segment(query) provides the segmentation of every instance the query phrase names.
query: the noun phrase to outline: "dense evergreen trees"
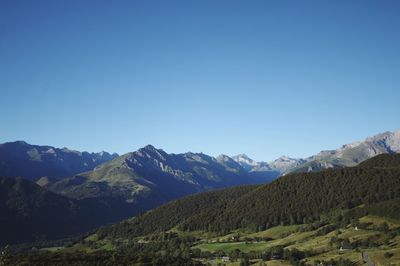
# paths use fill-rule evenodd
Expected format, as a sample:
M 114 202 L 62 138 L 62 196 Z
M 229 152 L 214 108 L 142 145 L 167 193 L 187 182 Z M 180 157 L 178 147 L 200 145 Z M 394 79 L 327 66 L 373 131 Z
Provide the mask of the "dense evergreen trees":
M 30 181 L 20 178 L 0 178 L 0 246 L 10 244 L 63 238 L 79 234 L 92 230 L 101 225 L 115 221 L 116 217 L 123 217 L 124 213 L 118 213 L 126 203 L 122 200 L 110 200 L 106 202 L 92 199 L 78 200 L 74 200 L 51 192 L 41 187 Z
M 398 206 L 400 195 L 400 154 L 388 155 L 384 154 L 371 159 L 356 167 L 337 169 L 331 169 L 315 173 L 292 174 L 281 178 L 267 185 L 255 186 L 244 186 L 209 192 L 196 195 L 172 202 L 143 215 L 107 228 L 101 228 L 98 232 L 101 237 L 129 236 L 133 237 L 157 231 L 164 231 L 176 226 L 183 230 L 201 230 L 217 232 L 222 234 L 238 228 L 246 227 L 255 230 L 261 230 L 278 224 L 289 224 L 308 223 L 319 219 L 321 215 L 336 209 L 359 209 L 358 212 L 364 214 L 370 211 L 382 215 L 395 216 L 394 206 Z M 364 204 L 365 208 L 353 208 Z M 356 211 L 349 214 L 357 215 Z M 384 204 L 379 207 L 378 203 Z
M 400 155 L 382 155 L 368 161 L 357 167 L 323 171 L 319 173 L 294 174 L 283 177 L 268 185 L 254 186 L 243 186 L 203 193 L 172 202 L 142 215 L 109 227 L 100 228 L 97 232 L 98 239 L 107 239 L 118 248 L 114 251 L 105 251 L 89 253 L 80 252 L 38 253 L 37 252 L 12 256 L 6 255 L 0 258 L 3 262 L 23 265 L 201 265 L 201 259 L 213 259 L 217 257 L 227 256 L 243 265 L 248 265 L 252 259 L 284 259 L 294 265 L 304 265 L 304 259 L 316 255 L 315 250 L 299 250 L 282 246 L 275 246 L 266 250 L 245 252 L 238 249 L 230 251 L 219 250 L 214 253 L 193 248 L 198 242 L 193 233 L 180 235 L 167 231 L 174 227 L 189 231 L 197 230 L 214 232 L 224 234 L 234 229 L 246 227 L 254 231 L 261 230 L 280 224 L 289 224 L 308 223 L 299 230 L 316 230 L 315 235 L 322 236 L 351 224 L 358 227 L 371 226 L 360 223 L 353 219 L 370 214 L 399 218 L 398 210 L 400 205 Z M 372 239 L 353 241 L 332 236 L 329 244 L 336 248 L 346 245 L 356 248 L 369 248 L 377 246 L 376 240 Z M 399 229 L 389 230 L 388 224 L 374 225 L 373 229 L 394 238 L 399 234 Z M 339 265 L 343 266 L 354 265 L 350 260 L 340 259 L 335 261 L 327 261 L 324 265 Z M 91 243 L 86 240 L 83 245 L 96 247 L 96 242 Z M 139 242 L 138 236 L 143 236 Z M 388 252 L 387 257 L 392 256 Z

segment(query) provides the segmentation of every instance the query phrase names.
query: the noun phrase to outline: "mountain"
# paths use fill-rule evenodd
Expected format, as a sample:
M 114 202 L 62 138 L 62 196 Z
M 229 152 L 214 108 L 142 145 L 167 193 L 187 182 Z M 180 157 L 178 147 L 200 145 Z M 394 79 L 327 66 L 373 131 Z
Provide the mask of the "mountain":
M 56 193 L 75 199 L 91 198 L 96 199 L 111 199 L 123 202 L 119 210 L 127 217 L 155 207 L 177 198 L 204 191 L 238 185 L 269 182 L 281 175 L 285 175 L 292 172 L 314 172 L 329 168 L 341 168 L 347 166 L 353 166 L 375 155 L 383 153 L 393 153 L 400 150 L 399 141 L 400 131 L 394 133 L 388 132 L 371 137 L 364 141 L 346 145 L 336 150 L 323 152 L 305 159 L 297 159 L 283 156 L 271 162 L 256 162 L 244 154 L 231 157 L 222 154 L 216 158 L 200 153 L 169 154 L 162 150 L 149 145 L 137 151 L 126 154 L 98 166 L 94 170 L 86 172 L 55 182 L 45 179 L 37 183 Z
M 19 178 L 0 178 L 0 245 L 61 238 L 83 233 L 105 224 L 117 221 L 112 218 L 118 216 L 118 211 L 117 207 L 122 203 L 110 201 L 106 203 L 92 200 L 75 200 L 56 194 L 45 189 L 28 180 Z
M 0 178 L 0 231 L 1 239 L 0 244 L 18 243 L 28 241 L 56 239 L 86 232 L 98 226 L 117 221 L 142 213 L 147 210 L 171 200 L 202 191 L 248 183 L 265 182 L 270 177 L 262 176 L 255 177 L 247 173 L 241 166 L 228 156 L 222 154 L 216 158 L 199 153 L 170 154 L 149 145 L 137 151 L 120 156 L 97 166 L 93 170 L 59 180 L 51 176 L 48 171 L 46 176 L 39 178 L 35 182 L 22 178 Z M 82 153 L 59 150 L 45 146 L 34 146 L 23 143 L 5 144 L 9 150 L 13 150 L 15 154 L 36 154 L 37 166 L 44 167 L 48 165 L 55 166 L 58 159 L 66 158 L 65 153 L 77 154 L 83 157 Z M 56 154 L 55 158 L 49 159 L 47 153 Z M 31 161 L 22 157 L 24 163 Z M 7 158 L 11 158 L 9 151 Z M 39 167 L 35 169 L 46 170 Z
M 289 170 L 304 164 L 307 161 L 303 159 L 293 158 L 286 156 L 282 156 L 277 159 L 269 163 L 270 167 L 281 173 L 285 173 L 289 171 Z
M 246 154 L 239 154 L 231 158 L 241 165 L 244 169 L 250 173 L 268 173 L 272 176 L 277 177 L 282 174 L 287 172 L 289 170 L 299 166 L 307 162 L 303 159 L 292 158 L 285 156 L 283 156 L 269 163 L 265 162 L 257 162 L 248 157 Z
M 344 145 L 336 150 L 330 150 L 322 151 L 315 155 L 302 159 L 292 158 L 284 156 L 268 163 L 266 162 L 256 162 L 244 154 L 237 155 L 232 157 L 233 159 L 249 172 L 264 172 L 275 173 L 276 177 L 280 175 L 284 175 L 293 172 L 313 172 L 331 168 L 339 168 L 349 166 L 354 166 L 365 160 L 380 154 L 385 154 L 400 153 L 400 129 L 395 132 L 386 132 L 370 137 L 365 140 Z
M 81 152 L 70 150 L 66 148 L 61 149 L 48 146 L 31 145 L 22 141 L 18 141 L 0 144 L 0 176 L 5 177 L 22 177 L 26 179 L 35 181 L 42 177 L 54 178 L 59 179 L 90 170 L 100 164 L 116 158 L 118 154 L 110 154 L 106 152 L 95 153 Z
M 21 264 L 32 261 L 36 265 L 66 265 L 72 262 L 76 265 L 94 264 L 99 265 L 129 264 L 148 265 L 279 265 L 334 265 L 339 266 L 362 265 L 397 265 L 400 260 L 400 215 L 398 211 L 400 204 L 400 154 L 383 154 L 367 160 L 357 166 L 338 169 L 328 169 L 313 173 L 295 173 L 281 177 L 269 184 L 240 186 L 201 193 L 176 200 L 143 214 L 113 225 L 102 227 L 90 234 L 53 252 L 33 252 L 7 257 L 3 261 Z
M 270 175 L 254 175 L 250 174 L 231 158 L 225 155 L 221 155 L 216 158 L 200 153 L 169 154 L 162 150 L 149 145 L 136 151 L 123 155 L 96 167 L 94 170 L 79 174 L 59 181 L 49 186 L 50 191 L 75 199 L 97 198 L 95 199 L 112 198 L 123 201 L 140 210 L 149 209 L 171 200 L 195 193 L 208 190 L 243 184 L 263 183 L 272 180 Z M 127 217 L 136 214 L 130 209 L 126 211 Z
M 386 132 L 367 138 L 366 140 L 347 144 L 335 150 L 322 151 L 316 155 L 306 158 L 304 163 L 290 169 L 286 172 L 306 172 L 317 171 L 323 169 L 350 166 L 354 166 L 368 159 L 380 154 L 385 154 L 400 153 L 400 130 L 394 132 Z
M 105 226 L 72 242 L 59 241 L 54 244 L 41 244 L 47 252 L 32 250 L 31 245 L 24 245 L 23 250 L 29 249 L 28 252 L 18 254 L 10 253 L 3 249 L 0 260 L 5 265 L 83 265 L 93 264 L 98 265 L 130 264 L 151 265 L 207 265 L 213 263 L 225 263 L 223 257 L 236 264 L 247 265 L 257 264 L 286 265 L 393 265 L 400 260 L 400 215 L 398 211 L 400 204 L 400 154 L 381 154 L 356 166 L 337 169 L 330 169 L 309 173 L 294 173 L 283 176 L 268 184 L 239 186 L 200 193 L 176 200 L 140 215 L 111 226 Z M 17 204 L 16 210 L 24 213 L 24 204 Z M 229 165 L 233 162 L 227 157 L 218 158 Z M 41 204 L 29 206 L 25 210 L 40 208 Z M 25 224 L 15 224 L 25 230 Z M 54 197 L 47 202 L 58 202 Z M 165 158 L 159 149 L 158 154 Z M 40 190 L 46 192 L 41 187 L 35 186 Z M 89 199 L 82 199 L 77 204 Z M 30 195 L 38 193 L 22 193 Z
M 291 174 L 281 177 L 269 184 L 264 185 L 242 186 L 197 194 L 169 203 L 142 215 L 109 227 L 101 228 L 99 235 L 117 237 L 122 235 L 135 237 L 161 231 L 167 231 L 173 228 L 177 228 L 184 231 L 209 231 L 224 234 L 240 228 L 247 228 L 253 230 L 260 228 L 267 228 L 282 224 L 298 224 L 316 221 L 335 210 L 354 210 L 354 215 L 359 214 L 365 215 L 371 212 L 370 206 L 383 202 L 400 202 L 400 154 L 383 154 L 368 160 L 358 166 L 339 169 L 329 169 L 314 173 L 303 173 Z M 397 213 L 392 210 L 387 213 L 400 218 Z
M 0 176 L 13 177 L 18 176 L 35 181 L 43 177 L 49 178 L 38 183 L 49 183 L 48 180 L 60 179 L 66 177 L 70 177 L 74 175 L 92 170 L 97 166 L 105 162 L 115 159 L 119 155 L 105 152 L 95 153 L 81 152 L 70 150 L 66 148 L 61 149 L 48 146 L 31 145 L 21 141 L 0 144 Z M 307 172 L 330 168 L 350 166 L 354 166 L 363 161 L 376 155 L 384 153 L 395 153 L 400 152 L 400 130 L 393 132 L 386 132 L 370 137 L 363 141 L 347 144 L 335 150 L 322 151 L 315 155 L 302 159 L 292 158 L 284 156 L 270 162 L 257 162 L 251 159 L 247 155 L 242 154 L 231 157 L 230 163 L 233 169 L 242 173 L 246 172 L 254 178 L 265 178 L 270 180 L 281 175 L 293 172 Z M 221 160 L 228 160 L 226 155 L 221 155 L 221 159 L 215 158 L 219 163 L 223 164 Z M 233 161 L 238 164 L 232 165 Z M 187 153 L 189 157 L 191 153 Z
M 258 190 L 253 192 L 253 187 L 242 188 L 247 191 L 244 195 L 241 187 L 232 189 L 234 193 L 219 190 L 205 195 L 204 202 L 212 208 L 212 203 L 207 200 L 212 199 L 220 203 L 219 210 L 209 209 L 194 201 L 192 207 L 186 210 L 189 216 L 176 216 L 181 227 L 192 230 L 203 228 L 207 221 L 209 227 L 217 230 L 230 230 L 239 226 L 264 226 L 310 219 L 337 205 L 347 207 L 367 202 L 367 204 L 397 197 L 397 164 L 389 166 L 387 158 L 397 158 L 396 153 L 400 151 L 400 131 L 384 133 L 368 138 L 364 141 L 346 145 L 336 150 L 323 152 L 305 159 L 295 159 L 283 157 L 269 163 L 258 163 L 244 155 L 232 157 L 221 155 L 216 158 L 200 153 L 169 154 L 150 145 L 136 151 L 118 157 L 106 153 L 96 154 L 83 153 L 46 146 L 29 145 L 23 142 L 8 143 L 0 145 L 0 172 L 6 176 L 20 175 L 37 183 L 18 178 L 2 180 L 1 200 L 0 219 L 4 228 L 16 225 L 6 232 L 16 232 L 16 227 L 27 228 L 18 233 L 13 233 L 16 239 L 24 239 L 28 241 L 33 239 L 62 237 L 87 230 L 96 226 L 133 216 L 172 200 L 205 191 L 239 185 L 269 182 L 282 173 L 287 174 L 266 186 L 254 187 Z M 54 229 L 50 220 L 54 213 L 64 218 L 72 227 L 57 220 L 56 224 L 64 225 Z M 363 161 L 358 167 L 339 169 L 333 169 L 312 174 L 302 173 L 309 171 L 313 172 L 330 168 L 341 168 L 358 164 Z M 380 159 L 378 168 L 368 166 Z M 382 155 L 369 160 L 370 156 L 389 153 L 388 157 Z M 84 169 L 82 173 L 67 175 L 65 174 Z M 250 208 L 245 204 L 254 205 L 260 207 L 255 210 Z M 382 169 L 377 169 L 383 165 L 385 177 L 382 182 Z M 207 220 L 208 216 L 213 217 L 212 221 Z M 353 189 L 347 189 L 350 183 Z M 294 197 L 305 197 L 300 200 Z M 178 214 L 180 210 L 172 210 Z M 197 209 L 197 213 L 190 212 Z M 222 224 L 216 220 L 223 220 Z
M 240 155 L 232 156 L 232 159 L 242 166 L 245 170 L 250 172 L 251 171 L 255 168 L 262 164 L 251 159 L 245 154 L 238 154 Z M 266 170 L 271 170 L 270 166 L 269 168 L 268 166 Z

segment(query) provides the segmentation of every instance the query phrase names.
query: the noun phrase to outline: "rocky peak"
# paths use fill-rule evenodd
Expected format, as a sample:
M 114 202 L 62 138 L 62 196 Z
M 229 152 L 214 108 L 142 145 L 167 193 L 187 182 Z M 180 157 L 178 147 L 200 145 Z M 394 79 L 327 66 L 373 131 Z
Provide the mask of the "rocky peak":
M 392 138 L 389 142 L 389 144 L 391 148 L 391 150 L 395 152 L 400 153 L 400 129 L 399 129 L 393 133 Z
M 186 159 L 184 160 L 198 162 L 206 164 L 208 164 L 207 160 L 211 159 L 210 158 L 210 157 L 202 153 L 198 153 L 189 152 L 185 153 L 184 152 L 183 157 Z
M 26 146 L 30 146 L 31 145 L 26 142 L 21 140 L 18 141 L 6 143 L 4 144 L 13 144 Z
M 249 172 L 265 172 L 273 170 L 267 162 L 257 162 L 248 157 L 246 154 L 238 154 L 240 155 L 233 156 L 232 159 L 237 162 L 237 163 L 243 167 L 243 169 Z
M 276 162 L 290 162 L 294 160 L 296 160 L 292 158 L 284 155 L 282 155 L 282 156 L 275 160 L 273 161 Z
M 153 145 L 149 144 L 140 149 L 142 150 L 153 151 L 157 151 L 157 150 Z
M 386 131 L 388 132 L 384 132 L 371 137 L 369 137 L 365 140 L 368 142 L 372 142 L 383 141 L 381 140 L 385 141 L 393 137 L 394 133 L 392 132 Z
M 226 155 L 222 154 L 221 154 L 216 157 L 217 161 L 224 162 L 228 162 L 233 160 L 232 158 Z
M 231 158 L 240 164 L 243 164 L 255 166 L 257 165 L 257 162 L 250 158 L 245 154 L 241 154 L 234 156 Z
M 167 155 L 163 150 L 159 149 L 157 149 L 153 146 L 149 144 L 142 148 L 141 148 L 137 151 L 132 153 L 132 156 L 135 157 L 139 157 L 143 159 L 150 159 L 160 161 L 166 161 L 166 157 Z
M 284 173 L 288 171 L 288 170 L 297 166 L 305 162 L 303 159 L 292 158 L 284 155 L 277 159 L 269 163 L 269 164 L 271 167 L 273 169 L 282 173 Z

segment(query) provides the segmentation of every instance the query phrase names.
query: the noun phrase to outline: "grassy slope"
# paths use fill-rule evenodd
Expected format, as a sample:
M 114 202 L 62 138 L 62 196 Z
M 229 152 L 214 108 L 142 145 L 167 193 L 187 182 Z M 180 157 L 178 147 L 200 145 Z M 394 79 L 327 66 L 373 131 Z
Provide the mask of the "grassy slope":
M 364 265 L 362 261 L 362 252 L 367 251 L 372 261 L 378 265 L 400 265 L 400 235 L 385 242 L 389 237 L 385 234 L 376 230 L 374 226 L 376 226 L 386 223 L 390 226 L 390 230 L 394 230 L 400 227 L 400 220 L 393 219 L 374 216 L 366 216 L 359 219 L 359 222 L 370 223 L 366 229 L 360 229 L 356 230 L 355 227 L 348 225 L 323 235 L 317 235 L 319 228 L 305 232 L 306 225 L 276 226 L 267 230 L 258 232 L 250 232 L 246 229 L 237 230 L 229 234 L 222 236 L 216 236 L 207 232 L 198 231 L 188 232 L 182 232 L 176 229 L 170 230 L 183 236 L 195 236 L 199 238 L 198 244 L 191 248 L 198 248 L 204 251 L 216 252 L 222 250 L 227 253 L 237 249 L 247 253 L 251 251 L 267 251 L 274 247 L 282 246 L 286 249 L 296 249 L 306 251 L 311 251 L 317 254 L 302 260 L 309 265 L 314 265 L 316 261 L 328 260 L 349 259 L 357 265 Z M 101 250 L 114 250 L 116 247 L 107 239 L 98 240 L 95 234 L 85 239 L 84 243 L 80 243 L 68 248 L 58 251 L 61 252 L 70 252 L 83 251 L 88 253 Z M 343 252 L 336 247 L 331 245 L 330 241 L 332 237 L 336 237 L 340 239 L 348 239 L 351 243 L 358 240 L 366 240 L 372 237 L 381 243 L 379 246 L 371 248 L 361 248 Z M 266 261 L 267 265 L 290 265 L 290 261 Z M 222 262 L 219 258 L 204 261 L 213 265 L 217 265 Z M 269 237 L 274 239 L 269 241 L 256 241 L 255 237 Z M 232 236 L 240 235 L 239 242 L 231 242 Z M 239 261 L 226 263 L 224 265 L 239 265 Z M 393 254 L 389 259 L 384 256 L 385 252 Z M 252 262 L 257 265 L 260 260 L 253 260 Z M 245 237 L 253 240 L 245 242 Z M 120 239 L 120 244 L 124 241 Z
M 359 240 L 366 240 L 372 237 L 384 241 L 387 237 L 386 235 L 369 227 L 368 229 L 356 229 L 352 226 L 348 226 L 339 230 L 333 231 L 325 235 L 319 236 L 316 235 L 317 229 L 311 231 L 301 232 L 295 232 L 303 226 L 299 225 L 293 226 L 277 226 L 261 232 L 245 234 L 243 232 L 239 235 L 243 238 L 247 237 L 251 238 L 256 237 L 271 237 L 275 239 L 270 241 L 250 242 L 243 241 L 237 242 L 226 242 L 228 243 L 215 242 L 216 240 L 225 241 L 238 233 L 237 232 L 217 238 L 204 239 L 202 243 L 194 247 L 206 251 L 214 252 L 221 250 L 227 253 L 236 249 L 239 249 L 244 252 L 255 251 L 265 251 L 274 247 L 283 245 L 288 249 L 295 249 L 306 251 L 315 251 L 317 255 L 304 259 L 304 262 L 311 264 L 318 260 L 323 260 L 327 261 L 332 259 L 336 260 L 340 258 L 352 260 L 356 265 L 362 265 L 362 251 L 367 251 L 371 259 L 378 265 L 385 265 L 388 263 L 400 263 L 400 236 L 390 240 L 388 245 L 383 244 L 378 247 L 341 252 L 338 248 L 330 245 L 330 239 L 335 236 L 341 239 L 348 239 L 352 242 Z M 398 220 L 373 216 L 366 216 L 359 219 L 360 222 L 369 223 L 376 225 L 387 223 L 392 230 L 400 227 L 400 221 Z M 390 258 L 385 258 L 384 254 L 388 252 L 394 255 Z

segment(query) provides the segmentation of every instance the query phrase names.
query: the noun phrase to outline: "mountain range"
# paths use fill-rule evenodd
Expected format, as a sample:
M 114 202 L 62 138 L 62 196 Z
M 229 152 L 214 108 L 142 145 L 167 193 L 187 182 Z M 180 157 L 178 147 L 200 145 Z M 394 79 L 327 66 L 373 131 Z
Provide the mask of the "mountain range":
M 118 157 L 108 162 L 98 166 L 93 170 L 60 180 L 48 186 L 48 189 L 58 194 L 75 199 L 95 198 L 103 201 L 110 198 L 119 200 L 138 210 L 149 209 L 171 200 L 195 193 L 209 190 L 238 185 L 270 182 L 276 176 L 271 176 L 269 172 L 256 175 L 249 173 L 231 158 L 222 154 L 216 158 L 200 153 L 169 154 L 160 149 L 148 145 L 138 150 Z M 129 217 L 136 213 L 130 207 L 125 215 Z
M 42 171 L 33 178 L 33 175 L 18 177 L 2 178 L 0 184 L 0 233 L 2 237 L 0 244 L 63 238 L 89 231 L 99 226 L 133 216 L 172 200 L 191 194 L 208 190 L 243 184 L 262 183 L 271 181 L 269 174 L 256 176 L 247 172 L 237 163 L 228 156 L 220 156 L 216 158 L 199 153 L 169 154 L 150 145 L 133 152 L 120 156 L 96 166 L 92 170 L 67 177 L 52 175 L 53 169 L 65 169 L 52 167 L 46 172 L 46 165 L 53 163 L 58 166 L 60 162 L 56 159 L 49 160 L 47 156 L 48 146 L 44 147 L 35 146 L 24 143 L 12 143 L 4 146 L 24 146 L 15 150 L 22 153 L 19 157 L 13 154 L 13 158 L 25 158 L 16 162 L 11 159 L 4 161 L 10 165 L 19 163 L 34 166 Z M 26 159 L 24 153 L 32 154 L 31 150 L 40 151 L 37 157 L 41 160 Z M 61 154 L 55 158 L 66 158 L 64 150 L 57 150 Z M 82 153 L 71 152 L 81 156 L 72 159 L 81 159 Z M 16 171 L 15 177 L 26 172 Z M 45 173 L 46 177 L 36 179 Z
M 243 153 L 235 156 L 220 155 L 215 158 L 201 153 L 193 153 L 189 152 L 182 155 L 187 160 L 177 159 L 179 155 L 170 154 L 174 158 L 168 162 L 176 160 L 171 167 L 178 169 L 180 163 L 191 161 L 195 162 L 198 158 L 198 163 L 210 161 L 217 162 L 233 173 L 240 175 L 246 174 L 253 177 L 272 178 L 292 172 L 310 172 L 328 168 L 353 166 L 367 159 L 383 153 L 400 153 L 400 129 L 395 132 L 384 132 L 368 138 L 363 141 L 346 144 L 336 150 L 324 150 L 317 154 L 306 158 L 294 158 L 283 156 L 270 162 L 256 162 Z M 120 157 L 117 161 L 122 161 L 134 154 L 138 156 L 146 150 L 157 149 L 150 145 L 137 151 L 120 156 L 115 153 L 111 154 L 107 152 L 93 153 L 75 151 L 65 148 L 58 148 L 47 146 L 32 145 L 22 141 L 0 144 L 0 176 L 7 177 L 21 176 L 26 179 L 35 181 L 44 186 L 57 180 L 94 170 L 98 166 L 104 163 Z M 156 152 L 148 152 L 147 157 L 155 156 L 154 161 L 159 160 L 161 164 L 165 164 Z M 155 164 L 149 164 L 142 168 L 157 166 Z M 164 156 L 168 154 L 158 149 Z M 224 182 L 229 180 L 220 180 L 217 182 Z M 185 172 L 186 166 L 182 167 Z M 164 172 L 169 170 L 165 167 Z M 204 184 L 204 189 L 208 186 Z
M 61 149 L 49 146 L 32 145 L 22 141 L 18 141 L 0 144 L 0 177 L 14 177 L 18 176 L 29 180 L 36 181 L 43 177 L 50 179 L 59 179 L 83 172 L 91 170 L 98 165 L 118 157 L 118 153 L 110 154 L 106 152 L 95 153 L 81 152 L 72 150 L 65 148 Z
M 400 216 L 398 209 L 400 202 L 400 154 L 381 154 L 365 161 L 354 167 L 346 167 L 338 169 L 330 169 L 309 173 L 292 173 L 281 177 L 268 184 L 239 186 L 201 193 L 175 200 L 145 213 L 110 226 L 104 226 L 74 241 L 57 246 L 52 245 L 52 252 L 31 252 L 7 258 L 9 262 L 21 264 L 32 261 L 37 265 L 67 265 L 72 262 L 76 265 L 209 265 L 333 265 L 340 266 L 363 265 L 398 265 L 400 258 Z
M 314 172 L 329 168 L 342 168 L 348 166 L 354 166 L 367 159 L 383 153 L 392 154 L 400 151 L 400 130 L 396 132 L 387 132 L 368 138 L 364 141 L 344 145 L 337 150 L 323 151 L 316 155 L 303 159 L 296 159 L 283 156 L 271 162 L 257 162 L 243 154 L 231 157 L 226 155 L 214 157 L 201 153 L 170 154 L 160 149 L 148 145 L 136 151 L 119 156 L 117 154 L 80 152 L 46 146 L 31 145 L 20 141 L 0 145 L 0 177 L 11 177 L 1 181 L 0 188 L 2 192 L 0 217 L 8 217 L 2 219 L 3 229 L 16 238 L 8 242 L 16 242 L 46 238 L 64 237 L 89 230 L 97 226 L 134 216 L 172 200 L 196 193 L 238 185 L 268 183 L 281 175 L 297 172 Z M 52 220 L 53 209 L 57 209 L 61 216 L 71 217 L 68 221 L 76 226 L 72 229 L 65 230 L 64 226 L 54 228 L 45 223 Z M 25 224 L 24 239 L 19 238 L 12 224 Z M 96 219 L 82 219 L 87 213 Z M 37 219 L 43 222 L 28 222 Z
M 305 158 L 292 158 L 284 156 L 268 163 L 266 162 L 257 162 L 251 159 L 247 155 L 243 154 L 231 157 L 245 169 L 250 172 L 266 172 L 277 173 L 277 176 L 287 174 L 293 172 L 313 172 L 329 168 L 337 168 L 356 165 L 363 161 L 380 154 L 400 153 L 400 129 L 395 132 L 386 132 L 369 137 L 365 140 L 343 145 L 343 146 L 335 150 L 326 150 L 312 156 Z

